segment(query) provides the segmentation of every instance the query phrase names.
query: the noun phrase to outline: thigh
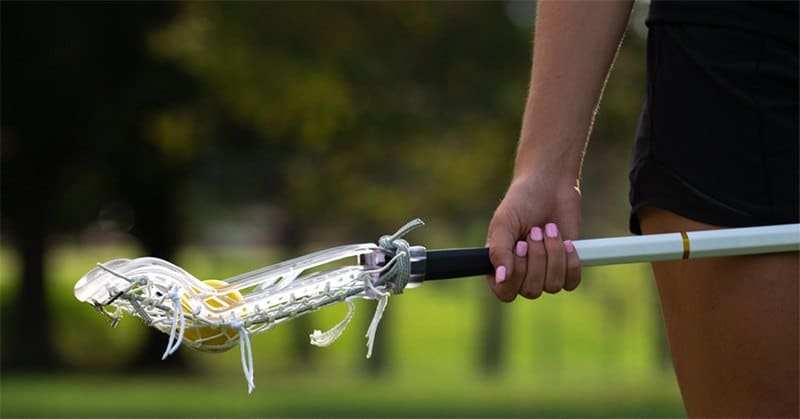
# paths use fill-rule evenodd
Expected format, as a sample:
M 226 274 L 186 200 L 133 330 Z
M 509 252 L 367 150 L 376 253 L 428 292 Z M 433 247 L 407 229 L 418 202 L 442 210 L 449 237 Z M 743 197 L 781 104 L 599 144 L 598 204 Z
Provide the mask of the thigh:
M 780 254 L 726 257 L 652 263 L 656 279 L 675 369 L 687 413 L 694 417 L 724 416 L 729 417 L 795 417 L 799 416 L 798 383 L 798 304 L 799 260 L 797 252 Z M 638 213 L 644 234 L 712 229 L 717 227 L 693 221 L 664 210 L 645 206 Z

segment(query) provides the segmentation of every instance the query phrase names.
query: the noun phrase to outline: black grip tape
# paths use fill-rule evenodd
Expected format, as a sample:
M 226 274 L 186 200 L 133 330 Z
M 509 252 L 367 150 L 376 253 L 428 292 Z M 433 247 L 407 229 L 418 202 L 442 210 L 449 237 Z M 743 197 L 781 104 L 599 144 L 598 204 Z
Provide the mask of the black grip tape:
M 426 251 L 425 276 L 425 280 L 433 280 L 486 275 L 494 272 L 494 269 L 489 258 L 488 248 L 462 248 L 458 249 L 452 249 L 430 250 Z

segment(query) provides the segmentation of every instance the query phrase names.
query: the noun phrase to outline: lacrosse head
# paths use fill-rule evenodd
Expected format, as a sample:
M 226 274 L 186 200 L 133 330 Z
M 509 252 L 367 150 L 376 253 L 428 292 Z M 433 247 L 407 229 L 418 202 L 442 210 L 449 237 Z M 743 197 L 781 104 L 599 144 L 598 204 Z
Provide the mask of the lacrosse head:
M 220 281 L 202 281 L 178 266 L 157 258 L 117 259 L 99 264 L 76 283 L 74 291 L 77 299 L 90 304 L 110 318 L 113 326 L 126 314 L 141 318 L 148 325 L 170 335 L 164 358 L 175 351 L 182 343 L 200 351 L 215 352 L 225 351 L 239 344 L 242 351 L 243 367 L 252 391 L 252 356 L 250 352 L 249 336 L 264 332 L 281 323 L 332 304 L 347 302 L 350 309 L 344 320 L 327 332 L 314 331 L 310 336 L 311 343 L 318 346 L 327 346 L 338 338 L 351 319 L 354 309 L 351 300 L 355 298 L 377 299 L 379 304 L 367 333 L 369 358 L 375 333 L 389 294 L 402 292 L 410 275 L 410 255 L 408 243 L 401 239 L 402 235 L 423 223 L 416 219 L 391 236 L 383 236 L 378 244 L 368 243 L 342 246 L 320 251 Z M 341 264 L 352 259 L 352 264 Z
M 184 331 L 180 339 L 192 348 L 203 351 L 217 352 L 229 349 L 238 343 L 238 331 L 243 328 L 250 335 L 262 332 L 291 318 L 321 307 L 326 303 L 348 299 L 365 291 L 365 281 L 373 282 L 378 272 L 353 260 L 354 265 L 314 272 L 315 267 L 336 262 L 349 257 L 382 254 L 380 248 L 373 244 L 343 246 L 326 250 L 220 281 L 202 281 L 178 266 L 157 258 L 117 259 L 101 264 L 81 278 L 75 286 L 75 295 L 78 300 L 92 304 L 116 322 L 125 314 L 140 317 L 146 324 L 171 335 L 176 327 Z

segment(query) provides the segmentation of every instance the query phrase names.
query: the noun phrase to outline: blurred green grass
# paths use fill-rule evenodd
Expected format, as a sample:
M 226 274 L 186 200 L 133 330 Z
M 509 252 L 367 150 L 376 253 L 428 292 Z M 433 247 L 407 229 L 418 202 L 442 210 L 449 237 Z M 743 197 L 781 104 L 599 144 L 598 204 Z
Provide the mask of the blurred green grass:
M 682 407 L 666 382 L 631 383 L 616 382 L 544 383 L 533 380 L 493 379 L 489 380 L 471 376 L 453 377 L 426 375 L 413 379 L 386 378 L 382 379 L 324 374 L 300 374 L 275 380 L 262 376 L 254 393 L 248 396 L 244 382 L 211 376 L 193 377 L 159 377 L 131 376 L 123 377 L 45 376 L 5 377 L 0 384 L 2 391 L 2 416 L 81 417 L 427 417 L 433 416 L 474 417 L 678 417 L 683 415 Z
M 126 317 L 115 330 L 87 305 L 76 302 L 71 291 L 74 283 L 98 261 L 140 255 L 138 248 L 121 246 L 89 247 L 66 245 L 55 248 L 48 266 L 48 300 L 54 312 L 53 331 L 61 358 L 77 372 L 48 375 L 4 374 L 0 380 L 0 417 L 56 416 L 86 417 L 131 416 L 186 417 L 341 416 L 430 416 L 665 417 L 684 416 L 681 401 L 672 373 L 658 366 L 654 327 L 658 327 L 657 308 L 647 266 L 637 265 L 584 269 L 584 283 L 577 292 L 546 296 L 533 302 L 522 300 L 503 306 L 505 342 L 501 370 L 493 376 L 484 375 L 478 364 L 484 306 L 494 303 L 480 278 L 432 283 L 391 298 L 377 344 L 389 347 L 386 372 L 375 378 L 366 373 L 364 333 L 375 303 L 358 301 L 356 317 L 340 340 L 328 348 L 315 348 L 310 363 L 299 365 L 291 354 L 291 324 L 252 338 L 257 389 L 248 396 L 237 349 L 221 354 L 206 354 L 182 349 L 197 372 L 185 377 L 162 375 L 126 375 L 119 372 L 139 348 L 146 328 L 140 321 Z M 280 260 L 282 255 L 266 249 L 217 249 L 185 248 L 175 261 L 200 278 L 224 278 Z M 7 304 L 16 294 L 18 266 L 14 254 L 0 247 L 0 304 Z M 333 325 L 345 314 L 345 307 L 335 306 L 310 315 L 312 327 L 324 329 Z

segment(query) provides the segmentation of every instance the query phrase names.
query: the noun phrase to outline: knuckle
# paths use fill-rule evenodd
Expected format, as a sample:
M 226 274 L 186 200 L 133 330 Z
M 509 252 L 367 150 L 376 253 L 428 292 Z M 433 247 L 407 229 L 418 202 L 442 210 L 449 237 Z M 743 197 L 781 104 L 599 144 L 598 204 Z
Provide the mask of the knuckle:
M 544 285 L 544 291 L 550 294 L 556 294 L 562 290 L 562 285 L 560 284 L 549 283 Z
M 567 260 L 567 266 L 568 270 L 573 270 L 577 271 L 578 276 L 579 275 L 580 269 L 580 262 L 578 258 L 576 257 L 569 257 Z
M 502 261 L 507 251 L 503 248 L 499 246 L 495 245 L 489 247 L 489 256 L 490 260 L 496 263 Z
M 521 281 L 526 277 L 527 271 L 527 259 L 524 257 L 519 257 L 515 256 L 514 261 L 514 266 L 512 276 L 513 279 Z
M 565 285 L 564 289 L 568 291 L 572 291 L 576 289 L 580 284 L 581 280 L 580 276 L 579 276 Z
M 530 243 L 528 250 L 529 255 L 539 256 L 543 256 L 547 254 L 545 246 L 542 245 L 541 242 L 535 242 L 531 244 Z
M 544 244 L 549 254 L 555 254 L 564 253 L 565 249 L 561 240 L 555 239 L 544 240 Z
M 516 297 L 516 293 L 512 290 L 505 284 L 495 284 L 494 278 L 486 277 L 489 283 L 489 287 L 497 299 L 503 302 L 509 302 L 513 301 Z
M 500 291 L 502 292 L 496 292 L 497 297 L 501 302 L 508 303 L 512 302 L 516 297 L 516 294 Z
M 542 294 L 542 290 L 540 289 L 535 290 L 533 289 L 523 289 L 520 293 L 524 298 L 533 300 L 534 299 L 539 298 Z

